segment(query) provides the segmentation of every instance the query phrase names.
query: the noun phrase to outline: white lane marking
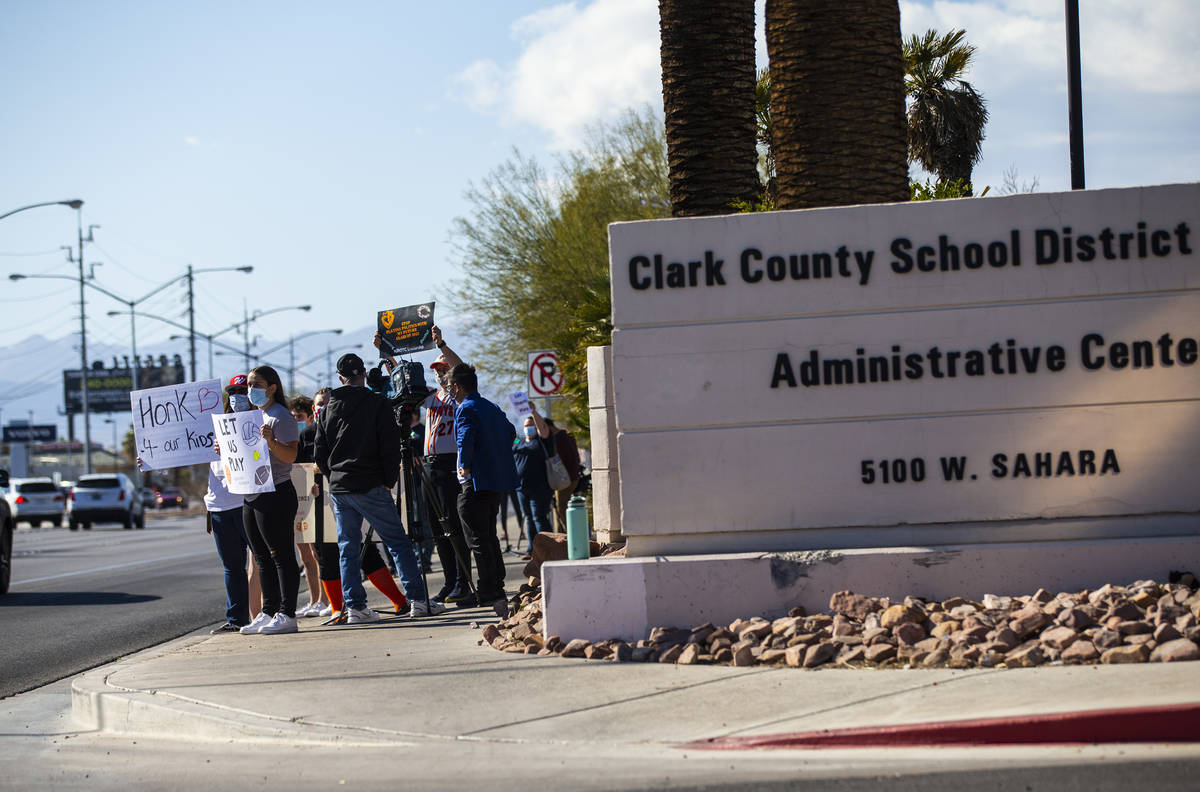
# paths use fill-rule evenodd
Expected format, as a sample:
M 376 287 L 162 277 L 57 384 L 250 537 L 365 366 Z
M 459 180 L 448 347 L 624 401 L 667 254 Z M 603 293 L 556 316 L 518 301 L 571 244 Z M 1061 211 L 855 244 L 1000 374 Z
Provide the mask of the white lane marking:
M 207 550 L 124 563 L 52 575 L 9 583 L 10 587 L 73 576 L 98 573 L 128 567 L 193 557 L 203 555 L 212 555 L 213 551 Z

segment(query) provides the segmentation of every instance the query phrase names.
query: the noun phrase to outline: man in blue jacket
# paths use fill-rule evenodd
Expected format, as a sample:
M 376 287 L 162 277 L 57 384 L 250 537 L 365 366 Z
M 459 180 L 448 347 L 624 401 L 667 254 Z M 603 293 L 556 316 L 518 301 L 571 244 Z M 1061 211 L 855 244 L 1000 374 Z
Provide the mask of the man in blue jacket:
M 504 588 L 505 566 L 494 524 L 503 494 L 516 488 L 518 483 L 512 450 L 515 428 L 501 409 L 478 393 L 477 377 L 473 367 L 461 362 L 449 372 L 449 393 L 457 404 L 454 420 L 458 457 L 458 477 L 462 486 L 457 505 L 467 544 L 474 556 L 477 570 L 479 603 L 493 608 L 502 619 L 509 615 Z

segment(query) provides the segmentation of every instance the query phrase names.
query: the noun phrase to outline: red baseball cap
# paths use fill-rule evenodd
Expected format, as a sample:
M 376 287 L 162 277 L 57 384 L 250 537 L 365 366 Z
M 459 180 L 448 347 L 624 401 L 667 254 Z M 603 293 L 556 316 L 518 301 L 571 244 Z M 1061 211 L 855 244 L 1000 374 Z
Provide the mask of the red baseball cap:
M 450 365 L 443 356 L 439 356 L 439 357 L 430 363 L 428 367 L 434 369 L 441 367 L 449 368 Z
M 230 379 L 226 389 L 227 391 L 233 388 L 247 388 L 247 376 L 244 374 L 239 374 Z

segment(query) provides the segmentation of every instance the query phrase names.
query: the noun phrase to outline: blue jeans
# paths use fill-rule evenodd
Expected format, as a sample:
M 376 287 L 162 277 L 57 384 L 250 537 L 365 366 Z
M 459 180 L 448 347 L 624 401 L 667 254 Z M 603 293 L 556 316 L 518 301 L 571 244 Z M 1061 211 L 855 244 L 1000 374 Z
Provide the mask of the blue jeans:
M 220 561 L 224 569 L 225 587 L 227 598 L 226 621 L 242 626 L 249 622 L 249 602 L 247 568 L 247 551 L 248 545 L 243 525 L 242 507 L 229 510 L 210 513 L 212 532 Z
M 521 508 L 525 516 L 524 525 L 528 541 L 527 553 L 531 552 L 535 534 L 543 532 L 549 532 L 551 528 L 549 522 L 549 514 L 552 495 L 539 498 L 528 496 L 521 492 L 517 492 L 518 497 Z
M 394 559 L 404 594 L 411 601 L 426 600 L 426 593 L 416 552 L 405 531 L 390 492 L 380 485 L 366 493 L 331 493 L 331 505 L 336 519 L 342 587 L 345 607 L 359 609 L 366 608 L 366 594 L 361 582 L 361 566 L 362 520 L 368 520 Z

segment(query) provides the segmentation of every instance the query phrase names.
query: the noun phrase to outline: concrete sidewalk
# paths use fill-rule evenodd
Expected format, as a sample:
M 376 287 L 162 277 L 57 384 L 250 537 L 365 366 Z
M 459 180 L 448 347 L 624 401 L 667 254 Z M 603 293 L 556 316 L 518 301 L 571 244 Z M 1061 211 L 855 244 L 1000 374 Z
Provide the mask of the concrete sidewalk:
M 1200 662 L 1119 666 L 1059 666 L 1004 670 L 819 670 L 615 663 L 500 653 L 480 644 L 480 627 L 496 619 L 489 609 L 469 609 L 421 620 L 394 617 L 373 625 L 322 627 L 316 619 L 304 619 L 299 634 L 279 636 L 224 635 L 186 638 L 81 675 L 73 682 L 72 699 L 77 726 L 109 733 L 225 741 L 231 738 L 292 743 L 386 745 L 469 740 L 608 746 L 616 749 L 652 745 L 673 751 L 692 741 L 847 727 L 885 726 L 975 718 L 1026 716 L 1087 710 L 1200 703 Z

